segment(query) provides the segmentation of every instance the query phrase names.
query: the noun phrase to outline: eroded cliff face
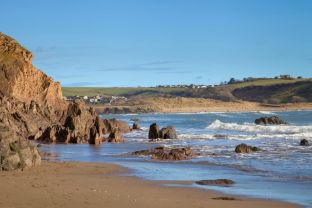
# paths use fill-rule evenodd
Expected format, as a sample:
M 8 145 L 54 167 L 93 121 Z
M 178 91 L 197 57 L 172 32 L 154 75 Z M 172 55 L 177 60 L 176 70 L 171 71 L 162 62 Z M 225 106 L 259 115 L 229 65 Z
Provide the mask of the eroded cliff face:
M 41 71 L 35 68 L 32 64 L 32 53 L 23 47 L 16 41 L 10 37 L 0 33 L 0 95 L 8 97 L 13 97 L 26 103 L 34 101 L 42 105 L 50 106 L 57 110 L 62 110 L 66 109 L 67 103 L 63 100 L 62 95 L 61 87 L 60 83 L 56 82 L 51 78 Z

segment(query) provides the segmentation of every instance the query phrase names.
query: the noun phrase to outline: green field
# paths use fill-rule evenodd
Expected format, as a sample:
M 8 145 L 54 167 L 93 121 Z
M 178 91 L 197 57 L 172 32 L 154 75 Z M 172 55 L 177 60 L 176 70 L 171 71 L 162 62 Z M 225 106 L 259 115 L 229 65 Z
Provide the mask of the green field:
M 86 96 L 104 95 L 113 96 L 123 96 L 139 94 L 142 95 L 142 94 L 151 95 L 162 93 L 165 94 L 175 92 L 183 91 L 186 89 L 182 88 L 159 88 L 137 87 L 63 87 L 62 89 L 64 97 L 65 96 Z
M 261 79 L 257 80 L 244 82 L 200 89 L 180 88 L 169 88 L 161 87 L 163 88 L 141 87 L 62 87 L 64 97 L 65 96 L 94 96 L 98 95 L 117 96 L 124 96 L 129 97 L 133 96 L 154 97 L 168 96 L 175 97 L 183 96 L 181 97 L 207 98 L 228 101 L 234 101 L 238 99 L 243 100 L 262 102 L 269 100 L 274 100 L 274 102 L 295 102 L 292 100 L 301 100 L 312 101 L 312 87 L 311 89 L 312 79 Z

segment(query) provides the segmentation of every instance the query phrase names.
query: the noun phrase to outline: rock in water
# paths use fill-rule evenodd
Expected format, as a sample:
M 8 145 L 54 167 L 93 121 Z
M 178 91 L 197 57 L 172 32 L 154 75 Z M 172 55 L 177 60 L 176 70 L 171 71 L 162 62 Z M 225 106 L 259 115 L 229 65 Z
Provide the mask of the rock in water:
M 196 181 L 195 183 L 199 185 L 206 185 L 221 186 L 229 186 L 234 184 L 234 181 L 227 179 L 217 179 L 215 180 L 204 180 Z
M 152 140 L 157 139 L 176 139 L 177 137 L 176 131 L 174 127 L 170 126 L 167 126 L 159 130 L 159 126 L 155 123 L 154 123 L 150 125 L 149 131 L 148 138 Z
M 267 124 L 275 125 L 286 124 L 288 123 L 282 120 L 278 117 L 277 116 L 273 116 L 271 117 L 262 117 L 255 120 L 255 124 L 269 125 Z
M 246 145 L 247 144 L 242 143 L 242 144 L 236 146 L 235 151 L 237 153 L 249 153 L 253 152 L 260 151 L 260 148 Z
M 32 166 L 40 165 L 41 161 L 41 158 L 37 149 L 27 140 L 19 136 L 13 131 L 6 127 L 1 124 L 0 127 L 0 159 L 1 157 L 0 164 L 0 171 L 4 170 L 6 171 L 22 169 L 21 170 L 28 168 Z
M 152 159 L 157 160 L 186 160 L 191 159 L 194 155 L 194 154 L 191 148 L 187 147 L 171 148 L 160 147 L 156 147 L 156 148 L 149 150 L 145 150 L 137 151 L 132 154 L 137 155 L 148 155 L 152 157 Z
M 140 125 L 136 122 L 134 122 L 132 128 L 132 130 L 140 130 L 141 129 Z
M 148 137 L 150 139 L 156 139 L 161 138 L 160 134 L 160 130 L 158 125 L 155 123 L 154 123 L 150 125 Z
M 175 128 L 171 126 L 169 126 L 162 128 L 160 131 L 160 138 L 167 139 L 177 139 L 177 136 Z
M 300 142 L 300 146 L 309 146 L 310 145 L 308 140 L 306 139 L 302 139 Z

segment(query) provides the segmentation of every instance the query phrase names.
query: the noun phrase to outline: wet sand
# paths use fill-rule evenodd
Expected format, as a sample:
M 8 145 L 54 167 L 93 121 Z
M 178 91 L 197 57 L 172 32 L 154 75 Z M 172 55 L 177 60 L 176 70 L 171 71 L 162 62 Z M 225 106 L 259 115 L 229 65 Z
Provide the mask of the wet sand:
M 229 196 L 212 191 L 190 188 L 162 186 L 162 182 L 147 181 L 139 179 L 135 177 L 121 176 L 119 175 L 127 172 L 127 169 L 112 164 L 90 163 L 46 162 L 45 160 L 42 165 L 25 171 L 4 172 L 0 172 L 0 208 L 46 208 L 55 207 L 59 208 L 108 207 L 133 207 L 137 208 L 164 207 L 188 207 L 201 207 L 218 208 L 223 207 L 236 208 L 277 207 L 286 208 L 299 206 L 287 203 L 268 200 L 249 199 L 235 196 Z

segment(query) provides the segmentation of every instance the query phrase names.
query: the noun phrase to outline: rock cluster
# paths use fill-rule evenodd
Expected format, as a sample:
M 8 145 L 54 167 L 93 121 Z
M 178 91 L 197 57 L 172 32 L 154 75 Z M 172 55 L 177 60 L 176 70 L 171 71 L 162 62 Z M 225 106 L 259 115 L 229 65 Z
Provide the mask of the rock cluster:
M 287 122 L 283 121 L 283 120 L 276 116 L 271 116 L 273 117 L 262 117 L 255 120 L 255 124 L 261 125 L 259 124 L 266 125 L 274 125 L 287 124 Z
M 150 125 L 149 131 L 148 138 L 152 140 L 157 139 L 177 139 L 177 136 L 175 128 L 171 126 L 167 126 L 161 129 L 159 127 L 156 123 L 154 123 Z
M 156 148 L 148 150 L 143 150 L 134 152 L 133 154 L 136 155 L 140 155 L 151 156 L 152 159 L 157 160 L 186 160 L 191 159 L 194 155 L 194 154 L 191 148 L 187 147 L 174 148 L 156 147 Z
M 260 151 L 260 148 L 246 145 L 247 144 L 242 143 L 242 144 L 237 145 L 235 149 L 235 152 L 238 153 L 249 153 L 253 152 Z

